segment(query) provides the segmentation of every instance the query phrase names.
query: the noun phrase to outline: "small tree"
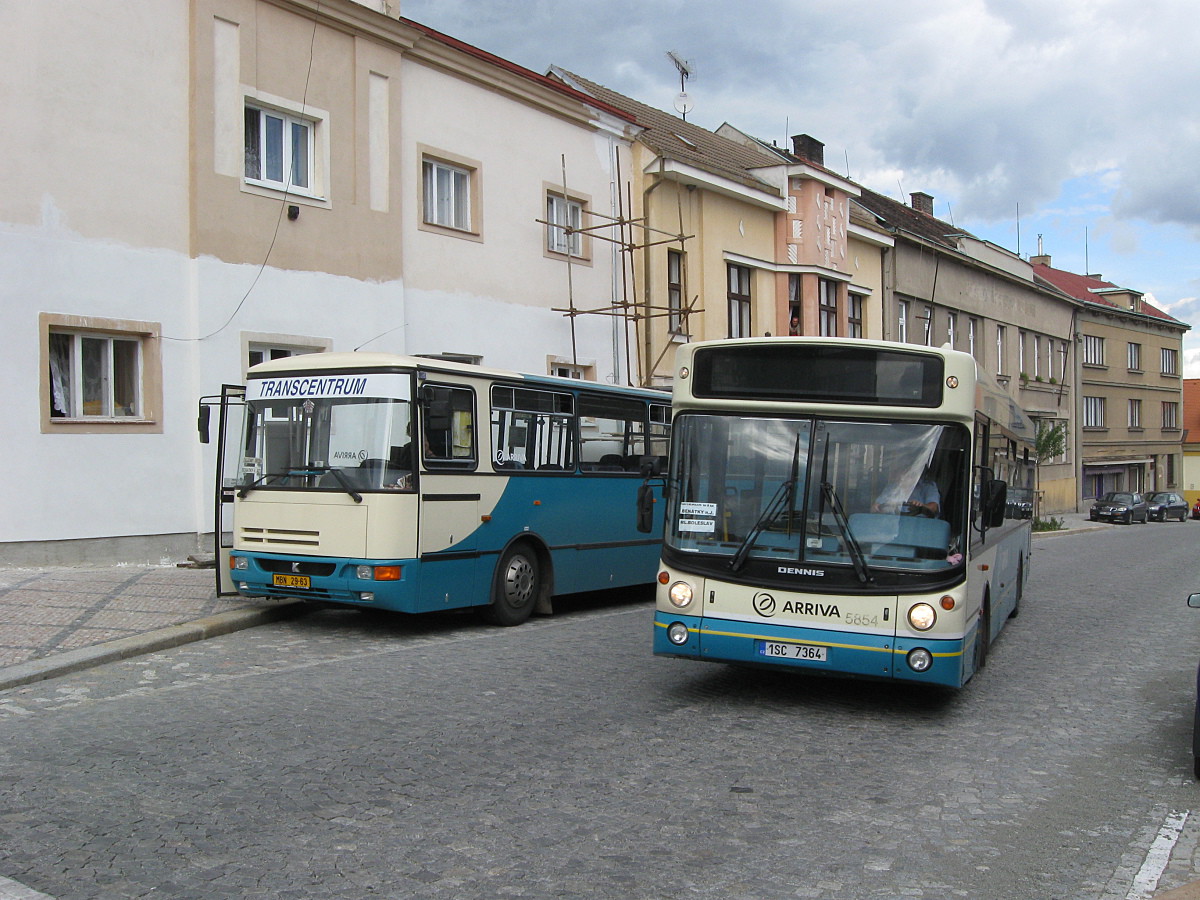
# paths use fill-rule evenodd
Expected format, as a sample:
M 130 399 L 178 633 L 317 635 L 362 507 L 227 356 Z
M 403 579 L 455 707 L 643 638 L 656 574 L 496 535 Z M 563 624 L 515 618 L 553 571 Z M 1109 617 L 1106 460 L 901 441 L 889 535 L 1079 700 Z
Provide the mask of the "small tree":
M 1044 420 L 1039 422 L 1035 440 L 1035 471 L 1036 495 L 1040 500 L 1040 469 L 1043 464 L 1050 460 L 1063 455 L 1066 451 L 1067 435 L 1067 424 L 1065 420 L 1051 424 Z

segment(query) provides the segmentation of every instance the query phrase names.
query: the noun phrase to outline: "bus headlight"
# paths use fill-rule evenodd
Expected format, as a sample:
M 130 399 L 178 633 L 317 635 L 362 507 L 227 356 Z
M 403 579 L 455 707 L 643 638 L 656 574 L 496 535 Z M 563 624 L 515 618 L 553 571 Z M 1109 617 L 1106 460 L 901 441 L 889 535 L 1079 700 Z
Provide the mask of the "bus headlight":
M 248 560 L 246 557 L 236 556 L 230 556 L 229 561 L 230 568 L 233 570 L 244 570 L 248 569 Z
M 926 603 L 919 603 L 911 607 L 908 613 L 908 621 L 913 628 L 920 631 L 926 631 L 933 627 L 936 622 L 936 613 L 933 607 Z
M 912 670 L 919 673 L 927 671 L 932 666 L 932 655 L 927 649 L 921 648 L 916 648 L 909 652 L 907 656 L 907 663 Z
M 667 630 L 668 640 L 675 645 L 682 645 L 687 643 L 689 636 L 688 629 L 684 624 L 676 622 L 671 624 Z
M 667 595 L 670 603 L 678 608 L 685 608 L 693 601 L 693 592 L 691 586 L 683 582 L 675 582 L 668 590 Z

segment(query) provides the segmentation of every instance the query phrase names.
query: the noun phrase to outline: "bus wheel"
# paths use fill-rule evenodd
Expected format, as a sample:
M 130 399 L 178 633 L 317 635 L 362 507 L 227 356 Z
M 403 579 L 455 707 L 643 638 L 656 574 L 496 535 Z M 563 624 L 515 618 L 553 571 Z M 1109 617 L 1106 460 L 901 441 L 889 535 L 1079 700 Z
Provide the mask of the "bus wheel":
M 1014 606 L 1009 615 L 1009 619 L 1018 617 L 1020 613 L 1021 603 L 1023 596 L 1024 581 L 1023 560 L 1019 563 L 1017 576 L 1016 599 Z
M 493 624 L 505 626 L 516 626 L 527 620 L 533 611 L 541 589 L 539 563 L 536 554 L 528 544 L 516 544 L 508 549 L 501 558 L 494 575 L 491 596 L 491 604 L 482 611 L 484 618 Z
M 989 597 L 985 597 L 976 637 L 975 658 L 975 668 L 977 672 L 985 667 L 988 654 L 990 638 L 990 606 Z

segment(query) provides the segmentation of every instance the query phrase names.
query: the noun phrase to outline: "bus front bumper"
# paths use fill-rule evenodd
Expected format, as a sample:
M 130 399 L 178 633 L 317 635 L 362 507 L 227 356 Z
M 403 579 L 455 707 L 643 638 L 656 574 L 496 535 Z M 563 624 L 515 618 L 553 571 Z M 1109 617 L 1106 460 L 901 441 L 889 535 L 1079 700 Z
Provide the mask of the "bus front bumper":
M 792 668 L 814 673 L 900 680 L 957 687 L 961 685 L 963 639 L 912 639 L 890 635 L 878 635 L 680 615 L 659 610 L 655 615 L 653 650 L 656 655 L 750 665 Z M 918 669 L 927 660 L 928 666 Z
M 407 612 L 420 612 L 415 582 L 407 574 L 415 571 L 415 560 L 379 560 L 291 556 L 234 550 L 230 557 L 230 575 L 239 593 L 249 597 L 285 597 Z

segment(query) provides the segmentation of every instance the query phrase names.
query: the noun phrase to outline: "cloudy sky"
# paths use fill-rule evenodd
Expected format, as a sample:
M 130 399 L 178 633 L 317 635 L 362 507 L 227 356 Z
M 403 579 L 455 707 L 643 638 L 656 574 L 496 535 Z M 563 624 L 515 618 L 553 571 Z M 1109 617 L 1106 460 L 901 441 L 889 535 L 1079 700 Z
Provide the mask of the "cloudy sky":
M 1100 274 L 1113 283 L 1145 292 L 1149 300 L 1197 329 L 1185 338 L 1185 376 L 1200 377 L 1200 16 L 1193 0 L 861 0 L 594 0 L 588 4 L 539 0 L 402 0 L 402 15 L 541 73 L 556 64 L 660 109 L 671 110 L 681 84 L 666 51 L 674 51 L 695 67 L 686 89 L 694 104 L 688 120 L 713 130 L 726 121 L 761 138 L 789 146 L 789 134 L 808 133 L 824 143 L 826 165 L 879 192 L 905 201 L 913 190 L 934 195 L 936 216 L 1025 256 L 1037 252 L 1038 236 L 1056 268 Z

